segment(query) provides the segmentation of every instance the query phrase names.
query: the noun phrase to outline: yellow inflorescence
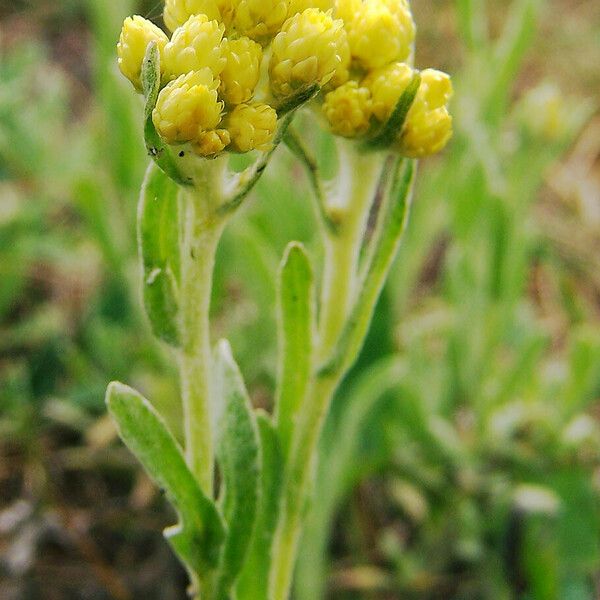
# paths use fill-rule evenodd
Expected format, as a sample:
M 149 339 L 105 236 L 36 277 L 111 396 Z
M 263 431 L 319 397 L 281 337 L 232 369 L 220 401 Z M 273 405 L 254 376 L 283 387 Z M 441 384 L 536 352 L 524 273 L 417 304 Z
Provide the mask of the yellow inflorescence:
M 240 104 L 249 101 L 253 96 L 260 77 L 260 69 L 263 56 L 262 46 L 247 37 L 241 37 L 233 40 L 227 40 L 223 45 L 223 54 L 226 60 L 226 65 L 221 75 L 221 95 L 227 104 Z
M 164 22 L 170 31 L 174 31 L 179 27 L 185 24 L 192 15 L 205 14 L 209 20 L 214 20 L 221 21 L 221 12 L 219 8 L 217 0 L 165 0 L 165 4 L 163 16 Z
M 363 135 L 369 130 L 372 111 L 371 93 L 368 88 L 362 87 L 355 81 L 349 81 L 326 95 L 323 107 L 323 111 L 329 123 L 333 133 L 345 137 L 351 138 Z
M 433 69 L 426 69 L 421 74 L 422 82 L 414 102 L 409 112 L 405 126 L 399 139 L 399 148 L 407 156 L 417 158 L 437 153 L 445 147 L 452 134 L 452 118 L 448 111 L 447 106 L 453 92 L 451 80 L 447 74 Z
M 215 156 L 227 149 L 237 152 L 269 149 L 277 127 L 276 106 L 284 99 L 315 83 L 323 89 L 316 102 L 334 134 L 350 138 L 374 136 L 384 127 L 415 73 L 411 65 L 415 27 L 408 0 L 165 0 L 164 22 L 173 33 L 170 40 L 162 30 L 140 16 L 126 19 L 118 46 L 119 67 L 141 92 L 141 68 L 148 44 L 156 41 L 160 53 L 162 89 L 152 117 L 157 130 L 167 144 L 190 144 L 193 151 L 202 156 Z M 445 146 L 452 133 L 452 120 L 447 107 L 452 91 L 449 76 L 428 68 L 422 72 L 422 83 L 404 124 L 397 136 L 393 147 L 407 156 L 419 157 L 436 152 Z
M 222 152 L 231 142 L 231 135 L 229 131 L 225 129 L 218 129 L 202 132 L 192 144 L 192 148 L 196 154 L 207 157 L 214 156 Z
M 239 33 L 262 43 L 268 42 L 281 28 L 288 15 L 289 4 L 289 0 L 237 0 L 233 25 Z
M 166 34 L 154 24 L 140 16 L 133 16 L 125 20 L 117 47 L 119 67 L 124 76 L 132 82 L 136 89 L 141 90 L 142 85 L 140 80 L 142 64 L 148 45 L 152 42 L 156 42 L 160 53 L 163 54 L 164 48 L 168 41 Z
M 302 12 L 308 8 L 316 8 L 324 12 L 335 9 L 335 0 L 291 0 L 288 15 L 289 17 Z
M 222 118 L 223 103 L 219 101 L 217 90 L 219 83 L 214 77 L 210 69 L 206 68 L 199 71 L 194 71 L 182 76 L 170 83 L 160 92 L 156 106 L 153 112 L 153 121 L 157 131 L 168 144 L 175 144 L 199 141 L 205 132 L 217 128 Z
M 385 122 L 391 115 L 402 94 L 406 89 L 411 81 L 414 73 L 412 68 L 408 64 L 397 62 L 378 69 L 370 73 L 362 83 L 370 90 L 372 97 L 373 109 L 373 113 L 380 121 Z
M 409 57 L 414 36 L 414 26 L 409 12 L 408 19 L 398 18 L 397 14 L 404 14 L 401 10 L 393 12 L 383 1 L 373 0 L 362 5 L 348 26 L 348 37 L 353 58 L 365 69 L 372 69 L 381 67 L 393 61 L 403 61 Z
M 277 122 L 277 115 L 274 109 L 266 104 L 240 104 L 227 117 L 227 128 L 231 135 L 232 148 L 239 152 L 247 152 L 255 149 L 265 151 L 269 150 L 276 130 Z
M 314 8 L 309 8 L 287 20 L 283 26 L 282 30 L 273 41 L 270 71 L 271 88 L 276 96 L 288 96 L 302 86 L 317 82 L 323 87 L 335 77 L 342 84 L 346 78 L 349 65 L 346 34 L 341 20 L 335 20 L 328 14 Z
M 201 14 L 190 17 L 186 23 L 174 31 L 171 41 L 166 44 L 164 51 L 164 69 L 167 79 L 173 79 L 193 71 L 198 71 L 208 67 L 214 76 L 218 76 L 226 66 L 226 59 L 223 55 L 222 43 L 225 27 L 221 24 L 214 20 L 209 20 L 206 15 Z
M 335 16 L 342 20 L 347 34 L 351 56 L 349 82 L 333 80 L 329 86 L 335 88 L 325 95 L 321 108 L 333 134 L 347 137 L 362 137 L 376 135 L 386 124 L 416 73 L 411 64 L 416 29 L 408 0 L 336 0 Z M 421 74 L 421 85 L 403 126 L 398 132 L 392 148 L 410 157 L 420 157 L 439 152 L 446 144 L 452 135 L 452 120 L 447 106 L 453 92 L 449 75 L 427 68 Z

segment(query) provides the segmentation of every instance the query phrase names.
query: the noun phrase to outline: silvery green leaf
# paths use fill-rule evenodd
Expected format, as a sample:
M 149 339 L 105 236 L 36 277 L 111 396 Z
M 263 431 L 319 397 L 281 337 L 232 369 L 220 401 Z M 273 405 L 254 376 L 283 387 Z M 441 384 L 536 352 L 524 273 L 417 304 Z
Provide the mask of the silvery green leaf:
M 269 572 L 272 559 L 271 555 L 274 533 L 278 522 L 283 482 L 284 458 L 277 431 L 268 415 L 260 412 L 257 417 L 261 446 L 261 472 L 260 499 L 254 534 L 247 558 L 236 588 L 237 600 L 267 600 Z
M 280 268 L 278 282 L 278 308 L 279 354 L 280 358 L 276 407 L 276 423 L 284 454 L 288 453 L 293 429 L 307 391 L 311 375 L 316 313 L 314 298 L 314 278 L 309 258 L 301 243 L 293 242 L 288 245 Z
M 259 454 L 259 435 L 254 413 L 239 369 L 233 358 L 229 344 L 222 340 L 217 347 L 214 360 L 215 378 L 215 399 L 218 411 L 217 420 L 217 456 L 222 476 L 221 509 L 228 528 L 213 596 L 214 600 L 225 600 L 232 597 L 232 591 L 238 576 L 244 564 L 252 538 L 255 522 L 259 496 L 260 461 Z
M 372 254 L 361 282 L 360 292 L 334 352 L 329 361 L 320 368 L 319 375 L 325 377 L 338 372 L 343 372 L 353 364 L 361 349 L 379 297 L 397 251 L 407 224 L 410 210 L 415 169 L 415 160 L 399 159 L 396 164 L 392 184 L 379 216 Z
M 179 446 L 163 420 L 147 400 L 134 390 L 122 384 L 114 382 L 108 388 L 106 398 L 108 408 L 117 424 L 121 438 L 142 464 L 152 479 L 163 489 L 179 515 L 179 524 L 164 531 L 165 535 L 178 555 L 190 570 L 204 581 L 217 568 L 225 535 L 224 525 L 214 502 L 205 496 L 186 463 Z
M 181 338 L 179 320 L 178 291 L 178 283 L 180 276 L 180 230 L 179 187 L 166 174 L 151 162 L 148 169 L 141 193 L 138 216 L 138 234 L 140 253 L 143 266 L 143 295 L 144 303 L 154 334 L 170 345 L 179 346 Z

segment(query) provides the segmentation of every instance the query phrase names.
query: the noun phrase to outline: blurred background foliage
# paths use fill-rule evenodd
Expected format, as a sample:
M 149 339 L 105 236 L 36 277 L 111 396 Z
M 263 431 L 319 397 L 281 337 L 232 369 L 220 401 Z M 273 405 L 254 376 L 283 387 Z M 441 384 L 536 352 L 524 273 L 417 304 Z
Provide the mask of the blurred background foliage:
M 454 74 L 456 137 L 442 157 L 422 163 L 411 224 L 359 361 L 338 395 L 324 435 L 316 498 L 303 541 L 295 594 L 296 600 L 337 599 L 591 600 L 600 597 L 600 122 L 597 111 L 600 85 L 600 6 L 596 0 L 413 0 L 420 33 L 416 66 L 436 65 Z M 106 382 L 120 378 L 143 391 L 169 419 L 176 415 L 176 378 L 168 352 L 154 343 L 140 309 L 135 236 L 136 198 L 146 161 L 140 132 L 141 106 L 117 72 L 114 47 L 123 17 L 134 12 L 160 20 L 160 3 L 128 0 L 0 0 L 0 595 L 1 599 L 183 599 L 185 579 L 158 531 L 172 519 L 162 499 L 118 442 L 103 407 Z M 282 149 L 250 204 L 229 228 L 219 255 L 214 302 L 215 336 L 229 337 L 257 405 L 270 407 L 275 363 L 274 273 L 287 240 L 303 239 L 315 255 L 314 222 L 302 173 Z M 313 132 L 313 140 L 326 169 L 328 137 Z

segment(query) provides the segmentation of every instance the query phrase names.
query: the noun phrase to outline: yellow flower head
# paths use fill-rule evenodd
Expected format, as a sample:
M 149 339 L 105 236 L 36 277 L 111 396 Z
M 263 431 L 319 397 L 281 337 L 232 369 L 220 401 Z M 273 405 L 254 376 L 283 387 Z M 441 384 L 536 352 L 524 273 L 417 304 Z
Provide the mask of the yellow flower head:
M 225 41 L 223 45 L 223 54 L 226 60 L 226 65 L 221 75 L 221 83 L 220 92 L 223 99 L 229 104 L 240 104 L 249 101 L 252 97 L 259 80 L 261 63 L 263 55 L 262 48 L 259 44 L 246 37 L 242 37 L 237 39 Z
M 226 129 L 217 129 L 215 130 L 207 131 L 200 134 L 196 140 L 192 144 L 193 151 L 198 155 L 204 157 L 213 157 L 221 153 L 231 142 L 231 137 L 229 133 Z
M 354 19 L 361 9 L 362 5 L 362 0 L 336 0 L 336 9 L 335 11 L 336 17 L 341 19 L 347 24 L 351 23 Z
M 426 69 L 421 74 L 421 84 L 414 102 L 408 114 L 404 128 L 399 139 L 401 152 L 407 156 L 417 158 L 437 153 L 445 147 L 452 135 L 452 118 L 448 111 L 447 105 L 453 94 L 452 82 L 448 74 L 432 69 Z
M 202 139 L 202 134 L 207 131 L 215 129 L 221 121 L 223 103 L 219 101 L 217 90 L 220 81 L 214 79 L 211 69 L 205 68 L 182 76 L 167 85 L 160 93 L 152 117 L 157 131 L 166 143 L 173 144 L 198 141 Z
M 289 17 L 302 12 L 308 8 L 316 8 L 324 12 L 334 9 L 335 4 L 335 0 L 291 0 L 288 15 Z
M 414 24 L 410 12 L 402 9 L 402 5 L 398 4 L 395 10 L 391 10 L 387 5 L 392 1 L 378 0 L 370 0 L 361 6 L 354 18 L 348 25 L 348 38 L 352 55 L 362 67 L 368 70 L 378 68 L 394 61 L 403 61 L 409 57 L 415 33 Z
M 290 0 L 237 0 L 237 5 L 235 10 L 234 23 L 234 27 L 239 33 L 262 43 L 267 43 L 280 29 L 287 17 Z
M 186 23 L 190 17 L 194 15 L 203 14 L 207 16 L 209 20 L 221 21 L 221 15 L 218 4 L 216 0 L 165 0 L 165 6 L 163 16 L 164 22 L 170 31 L 174 31 Z
M 347 79 L 348 64 L 347 37 L 341 20 L 334 20 L 330 15 L 312 7 L 292 17 L 285 22 L 281 31 L 274 40 L 272 46 L 272 55 L 269 67 L 272 92 L 278 96 L 288 96 L 301 86 L 315 83 L 324 86 L 335 77 L 340 82 Z
M 359 87 L 358 82 L 352 80 L 339 87 L 326 95 L 322 109 L 334 134 L 350 138 L 357 137 L 365 134 L 369 130 L 372 111 L 371 95 L 369 89 L 365 87 Z
M 277 125 L 277 115 L 275 110 L 267 104 L 240 104 L 227 116 L 226 125 L 231 137 L 231 145 L 234 150 L 244 153 L 253 150 L 266 151 L 270 149 Z
M 406 89 L 413 78 L 414 72 L 412 68 L 405 63 L 397 62 L 373 71 L 364 79 L 363 84 L 371 91 L 373 112 L 377 119 L 383 122 L 387 121 L 397 104 L 401 96 Z
M 143 60 L 148 46 L 152 42 L 156 42 L 161 56 L 168 41 L 166 34 L 154 24 L 140 16 L 136 16 L 125 18 L 117 48 L 119 67 L 124 76 L 130 80 L 137 90 L 141 91 L 142 84 L 140 79 Z
M 214 20 L 209 20 L 207 16 L 203 14 L 191 16 L 186 23 L 174 31 L 170 42 L 164 48 L 164 69 L 167 79 L 173 79 L 193 71 L 198 71 L 204 68 L 209 68 L 214 76 L 218 76 L 226 66 L 226 60 L 223 55 L 222 48 L 222 43 L 224 32 L 224 25 Z

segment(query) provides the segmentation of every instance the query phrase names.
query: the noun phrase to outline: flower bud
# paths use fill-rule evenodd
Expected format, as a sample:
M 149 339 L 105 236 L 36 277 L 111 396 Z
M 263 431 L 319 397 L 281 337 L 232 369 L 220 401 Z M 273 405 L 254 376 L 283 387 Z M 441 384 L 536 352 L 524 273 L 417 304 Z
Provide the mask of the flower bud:
M 310 8 L 292 17 L 285 22 L 281 31 L 273 41 L 271 62 L 269 68 L 272 92 L 277 96 L 288 96 L 304 85 L 318 84 L 324 86 L 335 77 L 340 83 L 346 79 L 349 65 L 347 46 L 347 37 L 341 20 L 337 20 L 315 8 Z
M 226 65 L 221 75 L 221 83 L 220 92 L 223 99 L 229 104 L 240 104 L 249 101 L 252 97 L 259 80 L 261 63 L 263 54 L 261 46 L 249 38 L 242 37 L 237 39 L 225 41 L 223 45 L 223 54 L 226 60 Z
M 209 20 L 206 15 L 200 14 L 190 17 L 184 25 L 175 30 L 170 42 L 166 44 L 164 51 L 164 70 L 168 79 L 173 79 L 190 72 L 209 68 L 214 76 L 218 76 L 226 66 L 226 60 L 223 55 L 222 48 L 222 43 L 224 32 L 224 25 L 214 20 Z
M 329 10 L 333 10 L 335 5 L 335 0 L 291 0 L 288 15 L 290 17 L 300 13 L 309 8 L 316 8 L 326 13 Z
M 163 16 L 164 21 L 169 30 L 174 31 L 186 23 L 191 16 L 202 14 L 206 15 L 209 20 L 221 20 L 221 15 L 218 4 L 216 0 L 165 0 L 165 4 Z
M 433 69 L 427 69 L 421 72 L 421 84 L 413 104 L 408 114 L 403 130 L 399 139 L 399 149 L 405 156 L 418 158 L 434 154 L 442 150 L 452 136 L 452 118 L 448 111 L 447 104 L 452 96 L 453 92 L 451 79 L 447 74 Z
M 370 127 L 370 121 L 372 110 L 371 95 L 369 89 L 359 86 L 357 82 L 352 80 L 337 88 L 326 95 L 322 108 L 333 133 L 345 137 L 352 138 L 364 135 Z
M 362 5 L 353 19 L 348 25 L 348 37 L 351 53 L 361 66 L 368 70 L 378 68 L 394 61 L 403 61 L 409 57 L 415 34 L 414 24 L 410 12 L 398 4 L 394 10 L 389 8 L 384 0 L 370 0 Z
M 199 71 L 191 72 L 178 78 L 167 85 L 160 93 L 152 117 L 157 131 L 166 143 L 173 144 L 198 141 L 204 132 L 215 129 L 221 121 L 223 103 L 219 101 L 217 90 L 220 81 L 214 79 L 210 69 L 206 68 Z
M 336 0 L 336 8 L 335 12 L 336 18 L 342 19 L 346 24 L 350 24 L 354 19 L 361 9 L 362 5 L 362 0 Z
M 287 17 L 289 6 L 289 0 L 237 0 L 237 6 L 235 11 L 234 22 L 235 29 L 242 35 L 249 37 L 254 40 L 264 43 L 268 42 L 280 29 Z
M 161 56 L 168 41 L 166 34 L 154 24 L 140 16 L 125 18 L 117 48 L 118 58 L 118 65 L 122 73 L 135 87 L 140 92 L 142 88 L 141 77 L 142 65 L 148 45 L 152 42 L 156 42 Z
M 254 150 L 269 151 L 277 126 L 277 114 L 273 108 L 265 104 L 239 104 L 227 117 L 226 122 L 227 128 L 231 136 L 231 145 L 234 150 L 242 153 Z
M 397 62 L 373 71 L 363 80 L 363 85 L 367 87 L 370 91 L 372 96 L 372 107 L 373 113 L 379 121 L 384 122 L 388 120 L 395 108 L 400 98 L 412 80 L 414 72 L 412 68 L 405 63 Z
M 217 129 L 215 130 L 207 131 L 200 134 L 196 140 L 192 144 L 193 151 L 198 155 L 204 157 L 214 157 L 223 151 L 231 142 L 231 137 L 229 132 L 225 129 Z

